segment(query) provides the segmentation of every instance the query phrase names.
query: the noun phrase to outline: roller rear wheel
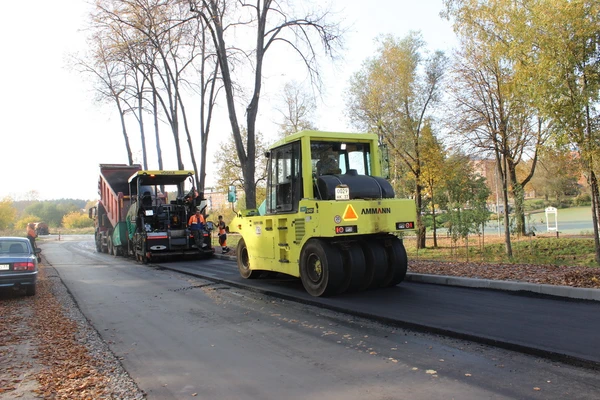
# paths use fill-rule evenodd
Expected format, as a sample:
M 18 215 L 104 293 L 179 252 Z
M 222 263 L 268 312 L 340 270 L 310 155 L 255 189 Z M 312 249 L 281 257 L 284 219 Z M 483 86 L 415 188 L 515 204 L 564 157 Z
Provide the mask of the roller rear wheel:
M 313 296 L 327 296 L 334 293 L 339 289 L 343 282 L 345 277 L 344 272 L 342 255 L 340 249 L 320 239 L 310 239 L 305 245 L 300 256 L 300 275 L 303 285 L 307 292 Z
M 238 243 L 236 252 L 237 256 L 237 263 L 240 274 L 243 278 L 248 279 L 255 279 L 259 277 L 262 271 L 254 270 L 250 270 L 250 264 L 248 251 L 247 247 L 243 238 L 238 241 Z

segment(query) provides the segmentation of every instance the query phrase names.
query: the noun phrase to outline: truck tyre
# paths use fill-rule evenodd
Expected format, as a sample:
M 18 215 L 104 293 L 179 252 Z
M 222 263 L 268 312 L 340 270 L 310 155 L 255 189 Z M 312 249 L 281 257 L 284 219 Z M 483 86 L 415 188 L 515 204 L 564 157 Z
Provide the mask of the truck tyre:
M 241 238 L 238 243 L 236 250 L 237 258 L 237 263 L 240 274 L 243 278 L 248 279 L 257 279 L 260 275 L 261 271 L 253 270 L 250 269 L 250 264 L 248 251 L 247 247 L 243 238 Z
M 336 294 L 340 294 L 346 292 L 351 292 L 359 290 L 364 285 L 365 277 L 367 270 L 364 254 L 361 248 L 356 243 L 352 242 L 341 248 L 343 260 L 344 279 Z M 371 269 L 371 276 L 374 271 L 375 270 Z
M 109 255 L 114 255 L 114 248 L 112 240 L 111 236 L 110 238 L 109 236 L 108 241 L 107 251 Z
M 403 244 L 402 240 L 396 237 L 394 237 L 386 241 L 385 245 L 389 261 L 388 272 L 384 286 L 387 287 L 392 287 L 397 285 L 403 281 L 406 275 L 408 262 L 407 254 Z
M 327 296 L 335 293 L 342 284 L 344 280 L 344 274 L 342 254 L 339 248 L 332 246 L 324 240 L 318 239 L 310 239 L 305 245 L 300 254 L 300 275 L 303 285 L 308 293 L 315 297 L 323 296 Z
M 371 289 L 381 287 L 386 277 L 388 266 L 387 254 L 381 240 L 371 238 L 361 242 L 362 247 L 365 257 L 366 265 L 373 267 L 373 276 L 366 289 Z
M 148 256 L 147 255 L 147 244 L 145 238 L 144 238 L 142 242 L 141 249 L 140 259 L 143 264 L 148 264 L 148 263 L 150 260 Z
M 96 251 L 99 253 L 103 252 L 102 251 L 101 239 L 99 234 L 100 233 L 96 232 L 95 237 L 95 243 Z

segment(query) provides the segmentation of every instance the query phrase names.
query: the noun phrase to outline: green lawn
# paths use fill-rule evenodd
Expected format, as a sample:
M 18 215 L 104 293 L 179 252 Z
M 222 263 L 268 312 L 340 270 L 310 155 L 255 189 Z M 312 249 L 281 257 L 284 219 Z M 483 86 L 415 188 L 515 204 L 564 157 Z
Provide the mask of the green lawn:
M 589 205 L 584 207 L 576 207 L 561 209 L 557 209 L 557 217 L 559 222 L 582 221 L 591 221 L 592 217 L 591 208 Z M 537 219 L 541 217 L 545 218 L 545 214 L 542 210 L 541 212 L 532 213 L 531 215 Z
M 409 237 L 404 240 L 409 259 L 431 260 L 461 262 L 469 261 L 474 262 L 565 265 L 598 267 L 594 260 L 595 255 L 594 242 L 593 238 L 585 237 L 569 237 L 543 236 L 512 238 L 511 243 L 514 256 L 510 260 L 505 254 L 505 245 L 503 239 L 495 235 L 488 237 L 470 237 L 468 250 L 465 242 L 461 240 L 456 243 L 445 237 L 438 239 L 438 248 L 432 248 L 433 242 L 431 237 L 427 241 L 428 248 L 416 250 L 416 237 Z

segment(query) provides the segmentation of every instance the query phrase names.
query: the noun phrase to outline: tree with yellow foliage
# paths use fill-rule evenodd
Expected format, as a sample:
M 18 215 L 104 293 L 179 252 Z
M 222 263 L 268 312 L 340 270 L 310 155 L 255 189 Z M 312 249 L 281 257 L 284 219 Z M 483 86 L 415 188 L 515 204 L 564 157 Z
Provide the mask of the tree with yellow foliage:
M 5 198 L 2 200 L 0 200 L 0 229 L 7 229 L 13 226 L 16 220 L 17 214 L 17 209 L 13 205 L 13 201 L 9 198 Z

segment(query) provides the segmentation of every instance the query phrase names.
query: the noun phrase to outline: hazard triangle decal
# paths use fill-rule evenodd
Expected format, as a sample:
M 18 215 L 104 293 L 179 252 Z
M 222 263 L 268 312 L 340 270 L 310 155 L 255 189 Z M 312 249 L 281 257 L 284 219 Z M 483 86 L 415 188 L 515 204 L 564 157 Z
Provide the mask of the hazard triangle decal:
M 343 215 L 343 219 L 346 221 L 354 221 L 358 219 L 358 216 L 353 207 L 351 204 L 348 204 Z

